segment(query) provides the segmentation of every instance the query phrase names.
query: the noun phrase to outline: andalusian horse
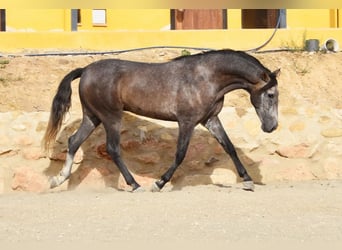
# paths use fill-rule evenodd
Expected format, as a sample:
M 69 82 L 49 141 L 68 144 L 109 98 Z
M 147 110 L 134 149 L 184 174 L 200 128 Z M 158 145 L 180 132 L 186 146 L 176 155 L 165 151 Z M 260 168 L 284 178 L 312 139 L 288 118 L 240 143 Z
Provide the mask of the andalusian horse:
M 252 179 L 239 159 L 235 149 L 219 120 L 218 115 L 223 106 L 225 94 L 236 89 L 245 89 L 250 95 L 250 99 L 261 122 L 261 127 L 264 132 L 272 132 L 278 127 L 278 101 L 277 76 L 280 70 L 272 72 L 261 64 L 256 58 L 244 52 L 231 50 L 218 50 L 187 56 L 179 57 L 164 63 L 146 63 L 114 59 L 107 59 L 94 62 L 83 68 L 76 68 L 64 77 L 53 100 L 49 122 L 44 138 L 45 145 L 48 149 L 50 142 L 55 139 L 61 127 L 64 115 L 69 110 L 71 103 L 71 82 L 75 79 L 80 78 L 79 93 L 83 111 L 83 117 L 79 130 L 68 139 L 68 150 L 65 164 L 59 174 L 51 178 L 50 183 L 52 188 L 60 185 L 70 177 L 74 155 L 81 145 L 101 122 L 104 126 L 106 133 L 106 149 L 123 176 L 127 184 L 131 186 L 133 191 L 138 191 L 142 189 L 127 168 L 120 154 L 120 131 L 121 119 L 124 111 L 132 112 L 138 115 L 159 119 L 177 122 L 179 127 L 177 147 L 174 161 L 171 166 L 152 187 L 152 191 L 160 191 L 171 178 L 178 167 L 182 162 L 186 154 L 190 139 L 196 125 L 201 124 L 206 127 L 222 146 L 232 159 L 239 175 L 244 181 L 245 189 L 253 191 L 254 187 Z

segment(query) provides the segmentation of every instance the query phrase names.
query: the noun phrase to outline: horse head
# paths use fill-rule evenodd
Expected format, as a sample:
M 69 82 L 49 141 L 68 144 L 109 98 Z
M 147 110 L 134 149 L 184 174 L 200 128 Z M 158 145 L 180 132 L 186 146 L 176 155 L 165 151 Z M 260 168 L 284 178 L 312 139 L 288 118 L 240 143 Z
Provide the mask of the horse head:
M 278 88 L 277 78 L 280 73 L 280 69 L 270 73 L 263 72 L 260 78 L 259 83 L 255 84 L 251 92 L 251 101 L 262 124 L 261 128 L 265 132 L 269 133 L 273 131 L 277 128 L 278 124 Z

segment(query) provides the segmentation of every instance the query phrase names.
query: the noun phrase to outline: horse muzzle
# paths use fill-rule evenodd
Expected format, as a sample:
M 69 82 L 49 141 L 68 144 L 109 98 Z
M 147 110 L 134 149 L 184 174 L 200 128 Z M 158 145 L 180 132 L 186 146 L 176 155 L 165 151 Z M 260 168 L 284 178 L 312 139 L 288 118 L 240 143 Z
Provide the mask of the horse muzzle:
M 275 124 L 269 124 L 271 125 L 266 124 L 262 124 L 262 125 L 261 127 L 264 132 L 269 133 L 270 133 L 277 129 L 278 125 L 277 121 Z

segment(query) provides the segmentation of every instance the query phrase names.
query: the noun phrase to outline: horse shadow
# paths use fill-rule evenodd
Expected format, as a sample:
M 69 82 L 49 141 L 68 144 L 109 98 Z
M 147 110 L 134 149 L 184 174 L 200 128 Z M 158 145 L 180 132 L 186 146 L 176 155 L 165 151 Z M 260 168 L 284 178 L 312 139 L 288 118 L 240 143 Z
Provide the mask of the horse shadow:
M 138 182 L 145 188 L 161 177 L 173 162 L 175 155 L 178 131 L 178 127 L 167 127 L 126 112 L 123 117 L 120 144 L 122 157 L 128 168 Z M 241 182 L 230 156 L 225 153 L 221 146 L 208 131 L 197 127 L 193 135 L 184 161 L 178 168 L 170 182 L 171 190 L 180 190 L 186 186 L 207 185 L 211 184 L 225 188 L 229 188 L 235 183 Z M 101 124 L 81 146 L 76 155 L 71 176 L 60 188 L 69 190 L 73 190 L 81 186 L 85 187 L 90 186 L 100 187 L 113 188 L 117 190 L 128 190 L 119 171 L 106 152 L 105 143 L 105 131 Z M 61 170 L 65 160 L 68 139 L 79 127 L 81 120 L 77 119 L 63 126 L 49 155 L 50 163 L 43 173 L 48 176 L 56 176 Z M 237 154 L 256 184 L 262 184 L 262 178 L 259 168 L 259 162 L 254 161 L 241 149 L 236 147 Z

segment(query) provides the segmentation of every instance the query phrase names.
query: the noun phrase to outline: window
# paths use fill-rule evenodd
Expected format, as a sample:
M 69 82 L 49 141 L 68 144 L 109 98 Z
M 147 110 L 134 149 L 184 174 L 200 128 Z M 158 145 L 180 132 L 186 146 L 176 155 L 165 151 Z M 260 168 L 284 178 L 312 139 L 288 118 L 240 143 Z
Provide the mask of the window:
M 94 26 L 106 26 L 106 10 L 104 9 L 95 9 L 93 10 L 92 11 L 92 22 Z

